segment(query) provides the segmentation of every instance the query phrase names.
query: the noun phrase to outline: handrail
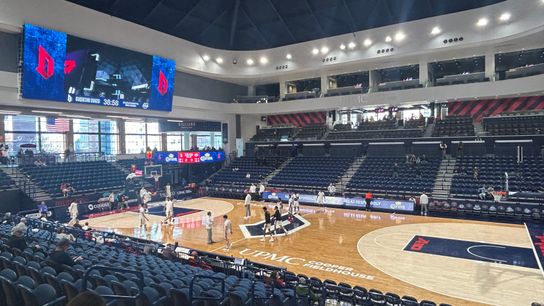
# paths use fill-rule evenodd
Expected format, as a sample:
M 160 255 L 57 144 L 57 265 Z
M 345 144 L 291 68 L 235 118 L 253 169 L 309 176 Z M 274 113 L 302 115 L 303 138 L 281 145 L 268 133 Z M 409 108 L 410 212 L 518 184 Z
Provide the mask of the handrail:
M 138 295 L 134 296 L 134 298 L 138 297 L 144 287 L 144 277 L 142 272 L 140 271 L 128 269 L 118 268 L 109 266 L 99 265 L 93 265 L 84 272 L 83 279 L 82 290 L 80 291 L 85 291 L 87 288 L 88 277 L 90 276 L 90 272 L 93 270 L 98 270 L 102 269 L 110 271 L 128 273 L 132 273 L 138 276 L 138 281 L 135 283 L 138 285 L 139 293 Z M 129 296 L 124 296 L 127 297 Z

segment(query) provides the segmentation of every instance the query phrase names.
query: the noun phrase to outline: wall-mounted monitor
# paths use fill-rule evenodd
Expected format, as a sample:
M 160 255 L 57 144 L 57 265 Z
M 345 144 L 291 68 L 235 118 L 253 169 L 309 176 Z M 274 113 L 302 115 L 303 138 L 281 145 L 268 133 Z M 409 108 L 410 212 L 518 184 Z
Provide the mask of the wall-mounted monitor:
M 157 56 L 149 55 L 69 35 L 65 33 L 29 24 L 24 24 L 22 80 L 20 88 L 22 97 L 28 99 L 48 100 L 61 102 L 141 109 L 146 110 L 171 111 L 174 87 L 175 67 L 175 61 Z

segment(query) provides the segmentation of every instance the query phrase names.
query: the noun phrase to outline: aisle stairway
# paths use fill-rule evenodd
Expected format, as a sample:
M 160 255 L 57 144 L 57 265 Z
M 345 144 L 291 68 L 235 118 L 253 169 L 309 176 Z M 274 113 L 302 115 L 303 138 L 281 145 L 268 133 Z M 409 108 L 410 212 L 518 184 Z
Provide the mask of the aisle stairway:
M 16 186 L 24 192 L 32 199 L 37 203 L 39 203 L 42 201 L 48 201 L 54 199 L 51 195 L 39 187 L 34 181 L 30 179 L 16 167 L 0 167 L 0 171 L 2 171 L 10 177 L 14 181 Z
M 446 155 L 447 158 L 442 160 L 435 182 L 432 193 L 432 198 L 437 199 L 447 199 L 449 196 L 453 178 L 456 161 L 457 160 L 448 155 Z
M 367 156 L 363 156 L 356 158 L 354 162 L 353 162 L 345 173 L 341 178 L 335 185 L 337 192 L 340 193 L 344 192 L 344 188 L 349 182 L 352 178 L 353 176 L 359 169 L 363 163 L 366 157 Z
M 279 167 L 272 172 L 266 177 L 265 177 L 261 183 L 262 183 L 266 186 L 269 181 L 284 168 L 294 159 L 294 157 L 290 157 Z

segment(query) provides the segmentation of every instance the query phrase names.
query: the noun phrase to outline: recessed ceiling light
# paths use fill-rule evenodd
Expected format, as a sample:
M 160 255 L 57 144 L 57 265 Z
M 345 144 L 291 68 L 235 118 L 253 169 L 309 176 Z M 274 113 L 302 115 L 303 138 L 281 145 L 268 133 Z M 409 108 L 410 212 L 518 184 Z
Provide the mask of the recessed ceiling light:
M 341 50 L 345 50 L 346 48 L 347 47 L 343 44 L 341 44 L 340 47 Z
M 368 47 L 369 46 L 373 43 L 372 42 L 370 39 L 365 39 L 364 42 L 364 46 Z
M 329 48 L 325 46 L 321 48 L 321 53 L 324 54 L 328 53 L 329 52 Z
M 223 59 L 221 57 L 217 57 L 219 58 L 216 58 L 216 62 L 220 64 L 223 63 Z
M 260 61 L 261 64 L 266 64 L 268 63 L 268 59 L 265 57 L 261 57 L 259 61 Z
M 396 33 L 395 36 L 395 41 L 401 41 L 405 39 L 406 35 L 402 32 L 400 32 L 400 31 Z
M 287 54 L 286 55 L 286 59 L 288 59 L 288 60 L 292 59 L 292 55 L 289 53 Z
M 312 51 L 312 54 L 317 55 L 319 52 L 320 51 L 316 48 L 315 47 Z
M 441 33 L 441 29 L 437 26 L 433 27 L 431 31 L 431 35 L 437 35 Z
M 202 58 L 204 61 L 207 61 L 211 58 L 207 55 L 203 55 Z
M 391 42 L 392 40 L 391 36 L 387 36 L 385 39 L 385 42 Z
M 477 21 L 476 25 L 480 27 L 483 27 L 487 26 L 489 22 L 487 18 L 481 18 Z
M 499 18 L 500 21 L 505 22 L 510 20 L 511 16 L 512 15 L 508 12 L 504 12 L 506 13 L 501 14 Z
M 348 48 L 350 49 L 354 49 L 356 46 L 355 42 L 351 42 L 348 44 Z
M 254 63 L 253 59 L 249 58 L 251 59 L 247 59 L 246 62 L 248 65 L 253 65 Z

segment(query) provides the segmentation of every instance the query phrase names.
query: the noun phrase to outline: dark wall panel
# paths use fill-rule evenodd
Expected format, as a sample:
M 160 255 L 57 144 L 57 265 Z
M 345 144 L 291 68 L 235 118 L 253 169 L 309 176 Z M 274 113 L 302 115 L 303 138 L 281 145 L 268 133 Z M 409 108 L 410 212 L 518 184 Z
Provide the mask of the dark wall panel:
M 3 71 L 13 72 L 17 72 L 18 51 L 19 41 L 20 34 L 12 34 L 0 32 L 0 70 Z
M 247 87 L 212 79 L 207 78 L 182 72 L 177 72 L 176 74 L 174 95 L 179 96 L 200 99 L 218 102 L 232 102 L 232 99 L 237 96 L 243 96 L 247 95 Z

